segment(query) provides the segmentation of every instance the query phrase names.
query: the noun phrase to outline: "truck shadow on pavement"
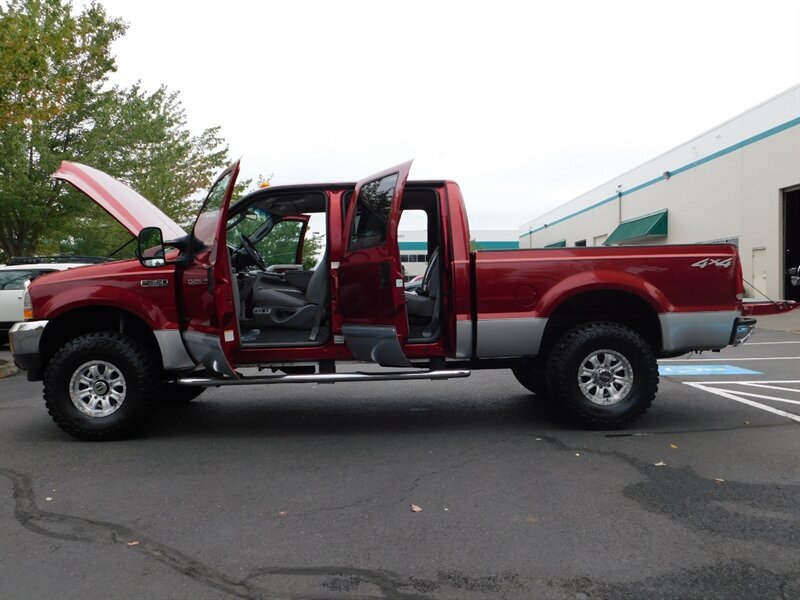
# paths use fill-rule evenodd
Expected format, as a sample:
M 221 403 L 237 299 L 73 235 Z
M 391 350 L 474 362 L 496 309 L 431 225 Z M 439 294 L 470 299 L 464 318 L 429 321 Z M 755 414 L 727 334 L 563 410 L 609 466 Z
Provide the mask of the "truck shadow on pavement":
M 361 399 L 342 402 L 281 399 L 253 400 L 201 399 L 184 406 L 163 405 L 146 437 L 164 438 L 202 435 L 212 437 L 357 435 L 368 434 L 440 433 L 444 431 L 521 431 L 530 433 L 532 424 L 543 430 L 566 430 L 575 428 L 561 413 L 545 402 L 536 400 L 532 395 L 521 394 L 491 401 L 469 402 L 432 399 Z

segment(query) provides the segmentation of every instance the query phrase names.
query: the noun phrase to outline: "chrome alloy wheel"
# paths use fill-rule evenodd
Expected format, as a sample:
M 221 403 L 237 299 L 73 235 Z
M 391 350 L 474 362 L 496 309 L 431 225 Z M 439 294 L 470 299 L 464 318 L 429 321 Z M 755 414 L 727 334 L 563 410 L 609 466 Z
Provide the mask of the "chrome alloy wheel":
M 629 361 L 622 354 L 606 348 L 594 351 L 581 361 L 578 374 L 578 384 L 584 396 L 592 403 L 605 406 L 616 404 L 625 398 L 633 386 L 633 370 Z
M 69 387 L 70 398 L 77 409 L 84 414 L 95 418 L 108 416 L 118 410 L 126 398 L 126 381 L 121 371 L 111 363 L 100 360 L 94 360 L 85 363 L 76 369 L 70 380 Z

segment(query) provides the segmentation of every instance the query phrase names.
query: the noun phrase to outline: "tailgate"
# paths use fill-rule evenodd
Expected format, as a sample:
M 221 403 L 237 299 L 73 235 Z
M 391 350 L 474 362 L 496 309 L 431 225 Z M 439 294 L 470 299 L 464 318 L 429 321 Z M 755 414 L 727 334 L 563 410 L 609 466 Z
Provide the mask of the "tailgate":
M 755 302 L 743 302 L 742 314 L 746 316 L 762 316 L 780 314 L 800 308 L 800 304 L 794 301 L 781 301 L 777 302 L 771 301 L 759 301 Z

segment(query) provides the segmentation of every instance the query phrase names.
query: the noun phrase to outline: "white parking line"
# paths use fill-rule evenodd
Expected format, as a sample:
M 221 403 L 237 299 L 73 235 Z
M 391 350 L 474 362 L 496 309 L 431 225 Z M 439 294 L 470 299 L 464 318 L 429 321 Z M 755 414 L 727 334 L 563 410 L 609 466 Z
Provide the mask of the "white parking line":
M 796 356 L 794 357 L 757 357 L 735 358 L 727 358 L 723 357 L 715 358 L 710 357 L 704 358 L 682 359 L 661 359 L 657 362 L 697 362 L 720 361 L 730 362 L 741 361 L 758 361 L 781 360 L 800 360 L 800 356 Z
M 729 381 L 706 381 L 696 382 L 704 385 L 708 384 L 712 384 L 716 385 L 721 384 L 800 384 L 800 380 L 747 380 L 743 381 L 739 380 L 731 380 Z
M 706 385 L 707 384 L 719 385 L 721 383 L 741 383 L 739 382 L 682 382 L 685 384 L 704 391 L 744 404 L 781 416 L 785 417 L 793 421 L 800 423 L 800 416 L 790 413 L 741 397 L 744 393 L 739 392 L 740 396 L 729 390 L 722 390 Z M 780 382 L 774 381 L 773 383 L 791 383 L 789 382 Z M 797 381 L 791 381 L 792 384 Z
M 736 390 L 734 393 L 738 395 L 780 402 L 798 405 L 800 405 L 800 401 L 794 400 L 785 399 L 780 397 L 769 396 Z
M 800 344 L 800 341 L 778 341 L 756 342 L 751 342 L 747 341 L 747 346 L 760 345 L 766 345 L 789 344 Z
M 789 392 L 800 393 L 800 389 L 780 387 L 776 386 L 769 385 L 765 385 L 760 383 L 744 382 L 740 384 L 743 385 L 766 389 L 772 389 L 776 390 Z

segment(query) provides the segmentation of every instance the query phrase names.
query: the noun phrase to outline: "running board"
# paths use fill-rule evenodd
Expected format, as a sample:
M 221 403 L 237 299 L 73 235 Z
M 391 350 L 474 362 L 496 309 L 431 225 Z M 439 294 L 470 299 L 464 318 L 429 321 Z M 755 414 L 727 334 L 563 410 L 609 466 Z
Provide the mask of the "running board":
M 222 379 L 206 377 L 182 377 L 177 379 L 176 383 L 185 386 L 200 386 L 204 387 L 219 386 L 249 385 L 291 383 L 327 383 L 404 380 L 441 380 L 468 377 L 472 373 L 468 370 L 455 370 L 415 371 L 384 373 L 365 373 L 361 372 L 328 374 L 286 375 L 245 377 L 237 379 Z

